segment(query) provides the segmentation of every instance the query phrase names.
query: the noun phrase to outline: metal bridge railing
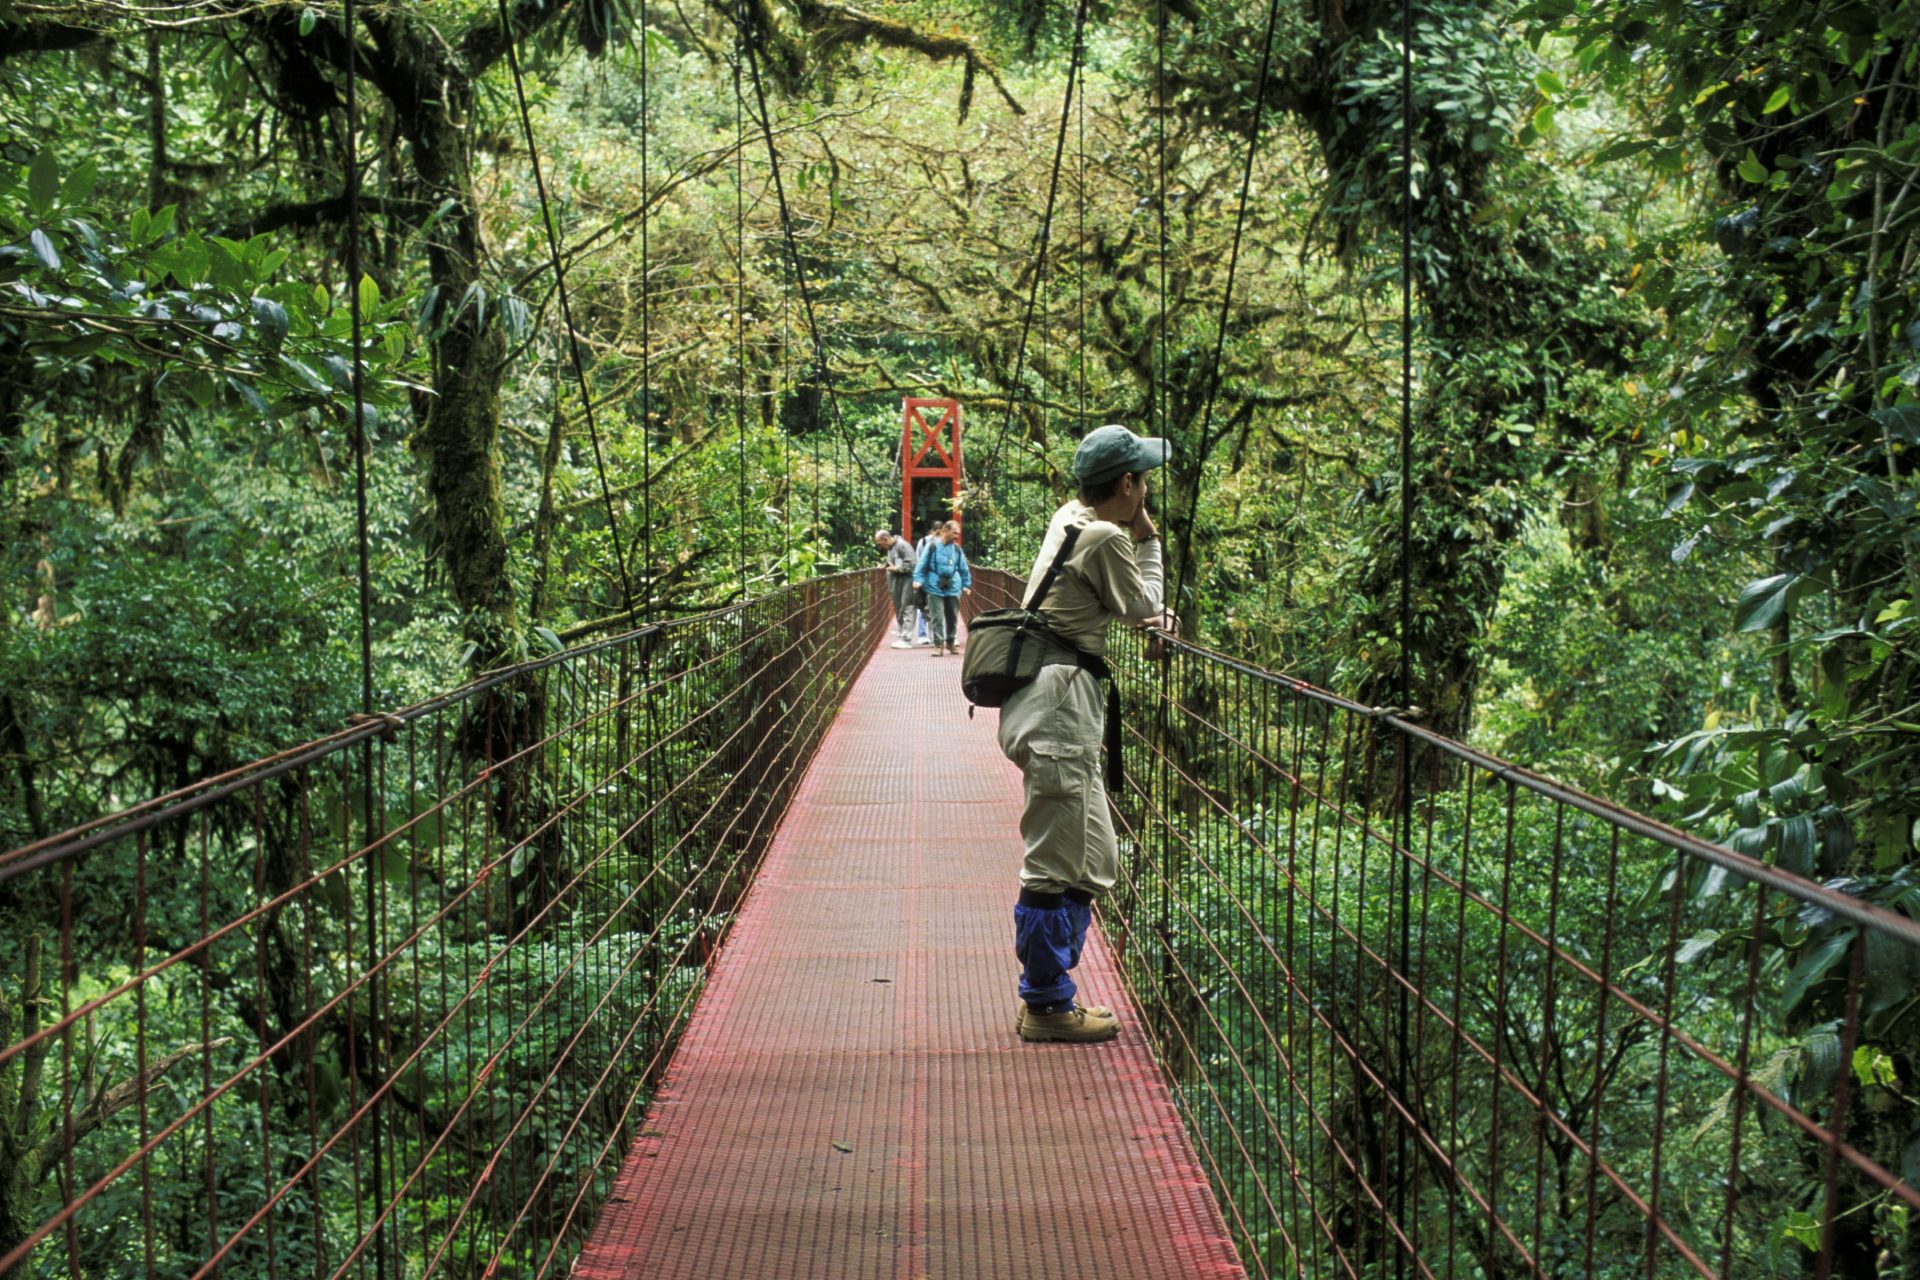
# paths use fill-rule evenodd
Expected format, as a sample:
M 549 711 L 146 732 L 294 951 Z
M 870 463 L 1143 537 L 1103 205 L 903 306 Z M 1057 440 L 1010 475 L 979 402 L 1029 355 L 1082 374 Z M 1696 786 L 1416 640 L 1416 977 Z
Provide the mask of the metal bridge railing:
M 889 596 L 877 569 L 804 582 L 745 603 L 505 669 L 448 694 L 0 857 L 0 1274 L 60 1276 L 539 1276 L 563 1273 L 610 1184 L 715 951 L 814 749 L 890 618 Z
M 1523 770 L 1407 722 L 1187 643 L 1117 631 L 1112 659 L 1126 692 L 1126 794 L 1117 798 L 1124 876 L 1099 913 L 1251 1275 L 1308 1277 L 1868 1277 L 1920 1254 L 1907 1224 L 1920 1199 L 1902 1173 L 1920 1162 L 1906 1091 L 1914 1065 L 1910 975 L 1920 973 L 1920 924 Z M 1012 604 L 1020 579 L 976 568 L 975 608 Z

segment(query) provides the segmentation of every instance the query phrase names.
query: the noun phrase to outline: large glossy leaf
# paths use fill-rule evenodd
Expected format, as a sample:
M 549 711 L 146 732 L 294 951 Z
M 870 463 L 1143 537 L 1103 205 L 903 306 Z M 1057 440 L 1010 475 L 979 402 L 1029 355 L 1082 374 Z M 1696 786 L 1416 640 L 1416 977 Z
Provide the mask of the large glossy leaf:
M 1793 1018 L 1818 984 L 1822 982 L 1847 953 L 1855 932 L 1849 928 L 1836 931 L 1823 939 L 1810 950 L 1799 956 L 1784 985 L 1780 1000 L 1780 1014 L 1786 1018 Z
M 1740 632 L 1765 631 L 1788 609 L 1791 592 L 1801 576 L 1790 573 L 1781 573 L 1749 583 L 1740 593 L 1735 615 L 1736 630 Z

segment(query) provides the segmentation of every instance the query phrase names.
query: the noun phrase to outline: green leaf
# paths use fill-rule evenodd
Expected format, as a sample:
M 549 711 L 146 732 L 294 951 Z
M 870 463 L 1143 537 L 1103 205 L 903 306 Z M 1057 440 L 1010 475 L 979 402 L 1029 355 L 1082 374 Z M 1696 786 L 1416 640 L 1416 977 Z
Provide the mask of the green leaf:
M 1846 954 L 1854 938 L 1853 929 L 1844 929 L 1826 937 L 1819 945 L 1802 955 L 1787 977 L 1780 999 L 1780 1012 L 1783 1017 L 1792 1018 L 1812 990 Z
M 64 359 L 79 359 L 95 353 L 108 343 L 111 335 L 103 333 L 90 333 L 61 344 L 53 353 Z
M 369 275 L 363 275 L 359 283 L 358 296 L 360 310 L 363 317 L 373 314 L 380 304 L 381 294 L 377 282 Z
M 311 8 L 304 8 L 300 16 L 298 26 L 299 34 L 303 37 L 310 36 L 316 28 L 319 16 L 317 12 Z
M 51 212 L 58 197 L 61 185 L 60 175 L 57 163 L 50 152 L 43 151 L 36 155 L 30 165 L 28 175 L 28 197 L 31 206 L 38 216 L 45 217 Z
M 1814 870 L 1815 854 L 1815 825 L 1812 816 L 1803 814 L 1778 820 L 1775 830 L 1776 866 L 1802 876 L 1810 876 Z
M 178 376 L 176 380 L 196 406 L 203 409 L 211 407 L 215 396 L 215 389 L 211 376 L 201 370 L 190 370 Z
M 1822 1232 L 1820 1220 L 1804 1210 L 1793 1210 L 1781 1224 L 1780 1233 L 1782 1238 L 1798 1244 L 1812 1252 L 1817 1252 L 1821 1249 Z
M 1906 1002 L 1914 996 L 1914 973 L 1913 958 L 1907 945 L 1871 929 L 1866 935 L 1867 952 L 1863 962 L 1864 983 L 1862 1013 L 1870 1018 Z
M 1787 573 L 1775 575 L 1750 583 L 1741 591 L 1735 614 L 1736 632 L 1766 631 L 1782 614 L 1789 604 L 1789 593 L 1800 580 L 1800 575 Z
M 29 244 L 34 255 L 48 270 L 58 270 L 61 265 L 61 259 L 51 239 L 43 229 L 35 228 L 29 233 Z
M 1770 172 L 1767 166 L 1759 160 L 1753 149 L 1749 148 L 1744 159 L 1737 165 L 1737 172 L 1742 179 L 1752 183 L 1763 183 L 1767 181 Z
M 1790 86 L 1784 84 L 1777 87 L 1767 100 L 1762 111 L 1762 115 L 1771 114 L 1779 111 L 1790 102 L 1792 95 Z
M 272 412 L 271 407 L 264 397 L 251 385 L 237 378 L 227 378 L 227 385 L 246 404 L 262 417 L 270 417 Z
M 1555 97 L 1564 96 L 1566 92 L 1566 87 L 1561 77 L 1551 69 L 1543 70 L 1536 75 L 1535 80 L 1536 86 L 1545 94 Z
M 85 203 L 91 195 L 98 180 L 98 163 L 90 158 L 68 176 L 62 188 L 62 202 L 69 207 Z
M 1590 163 L 1603 164 L 1633 156 L 1651 148 L 1656 145 L 1652 139 L 1623 139 L 1612 143 L 1603 148 L 1592 156 Z
M 1718 931 L 1707 930 L 1696 934 L 1681 944 L 1676 954 L 1676 962 L 1681 965 L 1689 965 L 1708 955 L 1722 936 Z
M 260 330 L 264 344 L 270 353 L 277 353 L 287 336 L 289 325 L 288 313 L 280 303 L 256 295 L 251 301 L 254 319 Z

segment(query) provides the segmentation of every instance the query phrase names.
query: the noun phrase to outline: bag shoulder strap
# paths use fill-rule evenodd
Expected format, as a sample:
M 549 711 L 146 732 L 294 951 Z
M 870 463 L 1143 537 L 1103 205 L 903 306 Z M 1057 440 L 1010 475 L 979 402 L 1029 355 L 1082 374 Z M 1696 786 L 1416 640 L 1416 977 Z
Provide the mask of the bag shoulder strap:
M 1029 610 L 1038 610 L 1041 606 L 1066 562 L 1070 557 L 1085 525 L 1074 525 L 1067 529 L 1061 546 L 1037 588 L 1023 606 Z

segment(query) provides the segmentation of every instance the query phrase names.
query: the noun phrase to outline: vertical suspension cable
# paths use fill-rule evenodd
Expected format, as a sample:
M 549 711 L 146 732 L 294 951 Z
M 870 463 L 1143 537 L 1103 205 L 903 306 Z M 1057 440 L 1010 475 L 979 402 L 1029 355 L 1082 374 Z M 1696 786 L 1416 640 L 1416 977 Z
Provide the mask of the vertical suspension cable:
M 597 478 L 604 504 L 627 616 L 631 619 L 634 612 L 632 585 L 604 463 L 604 456 L 570 302 L 556 225 L 531 121 L 522 72 L 506 0 L 497 0 L 497 9 L 523 135 L 538 197 L 550 264 L 554 272 L 556 293 L 572 366 L 579 389 L 583 416 L 589 431 Z
M 1149 416 L 1156 435 L 1169 435 L 1166 422 L 1167 266 L 1167 177 L 1166 154 L 1165 51 L 1167 12 L 1165 0 L 1157 0 L 1155 50 L 1156 67 L 1155 88 L 1156 148 L 1157 323 L 1153 383 L 1149 391 L 1150 405 Z
M 1086 430 L 1087 404 L 1087 371 L 1086 278 L 1088 258 L 1086 242 L 1086 209 L 1087 181 L 1085 104 L 1088 97 L 1084 78 L 1077 101 L 1077 163 L 1078 177 L 1077 200 L 1078 313 L 1077 322 L 1079 378 L 1078 409 L 1082 433 Z
M 1165 51 L 1167 16 L 1166 0 L 1156 0 L 1155 67 L 1157 266 L 1158 279 L 1157 298 L 1158 319 L 1154 377 L 1149 391 L 1151 419 L 1157 436 L 1171 436 L 1166 424 L 1167 248 L 1166 88 Z M 1157 800 L 1160 816 L 1159 897 L 1156 934 L 1160 949 L 1160 979 L 1163 996 L 1172 979 L 1171 939 L 1169 929 L 1171 906 L 1170 879 L 1174 854 L 1171 809 L 1167 802 L 1171 778 L 1169 761 L 1172 685 L 1172 652 L 1164 649 L 1159 672 L 1157 718 Z M 1163 609 L 1172 610 L 1174 602 L 1166 597 L 1165 566 L 1163 562 Z M 1169 553 L 1166 542 L 1162 542 L 1163 561 Z
M 856 474 L 872 488 L 880 483 L 858 458 L 842 413 L 816 316 L 812 294 L 793 231 L 791 214 L 784 190 L 784 183 L 754 41 L 751 9 L 741 5 L 734 12 L 739 44 L 744 46 L 746 65 L 752 83 L 760 128 L 767 148 L 769 167 L 784 240 L 797 282 L 813 351 L 818 382 L 826 391 L 835 427 L 846 447 L 848 486 Z M 856 498 L 853 502 L 856 524 L 867 515 Z M 886 505 L 882 494 L 882 514 Z
M 790 581 L 792 576 L 792 437 L 786 411 L 790 394 L 790 380 L 791 366 L 790 299 L 784 287 L 781 291 L 781 363 L 780 394 L 776 407 L 776 420 L 779 426 L 783 453 L 783 475 L 781 504 L 783 527 L 782 552 L 782 581 Z
M 355 0 L 344 0 L 342 19 L 347 52 L 344 143 L 346 174 L 347 234 L 345 253 L 352 356 L 350 366 L 356 489 L 357 562 L 362 716 L 372 715 L 371 588 L 367 455 L 368 445 L 363 352 L 363 317 L 360 299 L 361 180 L 357 144 L 359 115 L 357 85 L 357 17 Z M 374 859 L 367 863 L 364 896 L 367 972 L 378 973 L 380 934 L 376 926 L 380 876 Z M 363 826 L 369 843 L 377 840 L 373 740 L 370 736 L 360 745 Z M 383 1109 L 376 1104 L 371 1113 L 371 1161 L 376 1204 L 384 1200 L 385 1151 Z M 380 980 L 369 979 L 368 1001 L 370 1025 L 377 1029 L 369 1043 L 370 1065 L 377 1079 L 384 1074 L 380 1020 Z M 374 1248 L 376 1277 L 383 1280 L 387 1274 L 386 1230 L 377 1224 Z
M 1080 0 L 1076 12 L 1071 60 L 1051 170 L 1047 197 L 1042 224 L 1037 234 L 1037 252 L 1033 281 L 1023 319 L 1013 378 L 1008 390 L 1007 410 L 987 457 L 986 476 L 996 474 L 997 460 L 1020 401 L 1027 345 L 1050 244 L 1060 170 L 1085 48 L 1084 32 L 1088 5 L 1087 0 Z
M 1411 286 L 1413 216 L 1412 192 L 1414 115 L 1412 97 L 1413 0 L 1401 0 L 1401 233 L 1400 256 L 1401 317 L 1400 528 L 1398 703 L 1403 709 L 1412 707 L 1410 636 L 1412 546 L 1412 319 Z M 1412 884 L 1411 843 L 1413 769 L 1411 736 L 1402 733 L 1396 754 L 1399 770 L 1399 854 L 1394 864 L 1399 870 L 1399 911 L 1398 962 L 1401 974 L 1410 972 Z M 1404 1093 L 1410 1089 L 1409 994 L 1403 983 L 1398 993 L 1397 1087 Z M 1406 1221 L 1408 1172 L 1406 1125 L 1396 1125 L 1395 1217 L 1404 1226 Z M 1396 1278 L 1404 1280 L 1406 1271 L 1404 1251 L 1396 1251 Z
M 747 502 L 746 389 L 745 281 L 744 186 L 745 118 L 741 66 L 744 55 L 744 28 L 739 16 L 744 7 L 744 0 L 737 0 L 732 75 L 736 122 L 736 142 L 734 162 L 735 208 L 735 252 L 736 266 L 735 315 L 737 373 L 736 384 L 737 472 L 737 578 L 742 596 L 747 592 L 748 515 Z
M 1178 572 L 1175 578 L 1172 607 L 1183 604 L 1188 568 L 1193 559 L 1191 543 L 1206 459 L 1211 450 L 1211 417 L 1220 382 L 1226 337 L 1253 169 L 1259 143 L 1279 5 L 1277 0 L 1270 0 L 1261 49 L 1261 59 L 1254 92 L 1254 104 L 1228 266 L 1206 385 L 1206 394 L 1192 463 L 1194 479 L 1184 502 L 1184 523 L 1173 543 L 1179 547 Z
M 651 396 L 650 211 L 652 196 L 649 171 L 650 75 L 648 26 L 650 0 L 639 0 L 640 55 L 640 156 L 641 204 L 640 228 L 641 310 L 642 482 L 642 560 L 643 620 L 650 623 L 653 617 L 653 517 L 651 499 L 651 434 L 654 409 Z

